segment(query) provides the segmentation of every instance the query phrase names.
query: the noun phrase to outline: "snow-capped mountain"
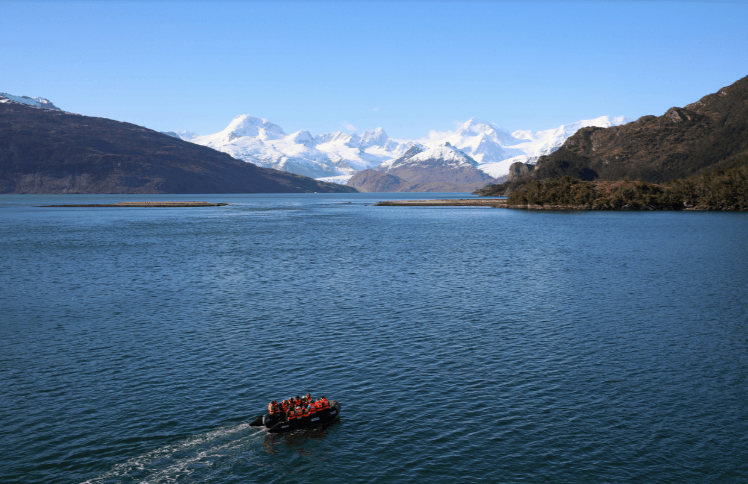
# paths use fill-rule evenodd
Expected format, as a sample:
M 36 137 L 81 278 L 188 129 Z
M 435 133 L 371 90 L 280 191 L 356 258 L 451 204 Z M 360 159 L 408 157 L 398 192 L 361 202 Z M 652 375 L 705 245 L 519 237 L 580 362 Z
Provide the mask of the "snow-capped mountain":
M 306 130 L 287 135 L 282 128 L 266 119 L 241 114 L 233 119 L 223 131 L 209 135 L 200 135 L 187 131 L 176 132 L 182 139 L 223 151 L 236 158 L 263 166 L 318 178 L 349 176 L 365 169 L 389 170 L 412 147 L 423 151 L 438 150 L 427 155 L 408 157 L 411 164 L 428 160 L 432 162 L 443 154 L 445 162 L 453 162 L 458 151 L 473 160 L 479 169 L 494 179 L 508 174 L 510 165 L 517 161 L 533 163 L 542 155 L 551 153 L 580 128 L 590 126 L 608 127 L 630 122 L 631 118 L 605 116 L 564 125 L 557 128 L 539 131 L 523 130 L 510 132 L 495 124 L 474 117 L 452 131 L 431 131 L 427 137 L 416 140 L 391 139 L 382 128 L 366 131 L 360 136 L 354 133 L 334 132 L 314 136 Z
M 510 133 L 498 125 L 474 118 L 459 126 L 455 131 L 441 132 L 431 131 L 428 137 L 417 141 L 426 146 L 438 146 L 447 142 L 479 162 L 478 169 L 495 178 L 507 175 L 510 167 L 514 162 L 535 163 L 540 156 L 549 154 L 557 149 L 572 135 L 581 128 L 590 126 L 607 127 L 623 124 L 634 120 L 623 116 L 615 117 L 603 116 L 595 119 L 583 120 L 556 128 L 542 131 L 520 130 Z M 376 169 L 387 169 L 386 164 Z
M 462 151 L 453 146 L 448 141 L 443 144 L 426 148 L 412 146 L 399 158 L 382 163 L 377 167 L 377 171 L 361 172 L 369 174 L 363 179 L 358 175 L 354 175 L 348 184 L 353 185 L 359 184 L 358 188 L 368 191 L 376 191 L 381 188 L 392 189 L 392 183 L 382 184 L 383 176 L 388 175 L 393 176 L 400 180 L 398 191 L 471 191 L 497 181 L 482 171 L 478 169 L 478 162 Z M 378 178 L 375 173 L 382 173 Z
M 429 148 L 424 149 L 414 145 L 399 158 L 387 161 L 379 165 L 377 169 L 381 171 L 388 171 L 391 169 L 409 166 L 422 165 L 458 167 L 477 167 L 478 163 L 472 158 L 453 146 L 449 142 Z
M 515 150 L 507 147 L 523 142 L 506 130 L 495 124 L 484 121 L 478 118 L 472 118 L 460 126 L 454 131 L 441 132 L 431 131 L 428 137 L 417 141 L 428 147 L 444 145 L 446 142 L 468 154 L 479 163 L 498 161 L 524 153 L 520 150 Z
M 358 171 L 375 167 L 385 160 L 397 158 L 413 143 L 390 139 L 381 127 L 371 131 L 366 131 L 360 136 L 353 133 L 335 132 L 314 136 L 306 130 L 288 134 L 279 126 L 265 119 L 247 115 L 240 115 L 233 119 L 225 129 L 215 134 L 201 136 L 187 131 L 176 133 L 184 140 L 207 146 L 227 153 L 235 158 L 254 163 L 261 166 L 278 169 L 316 178 L 344 175 L 351 175 Z
M 0 98 L 5 98 L 10 101 L 16 102 L 42 108 L 56 110 L 61 110 L 56 106 L 52 102 L 45 98 L 39 97 L 17 96 L 2 92 L 0 92 Z M 0 102 L 8 102 L 1 99 Z

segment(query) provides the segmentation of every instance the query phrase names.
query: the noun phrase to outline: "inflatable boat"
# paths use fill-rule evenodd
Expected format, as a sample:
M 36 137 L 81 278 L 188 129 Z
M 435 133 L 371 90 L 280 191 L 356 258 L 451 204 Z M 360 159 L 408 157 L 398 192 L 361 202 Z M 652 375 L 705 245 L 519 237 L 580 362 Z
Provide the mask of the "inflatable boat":
M 306 417 L 295 419 L 288 421 L 282 420 L 279 414 L 268 414 L 258 417 L 249 424 L 252 426 L 264 426 L 271 433 L 280 433 L 309 428 L 324 424 L 333 422 L 338 416 L 341 410 L 341 404 L 335 400 L 329 401 L 329 408 L 321 411 L 318 411 L 314 417 Z

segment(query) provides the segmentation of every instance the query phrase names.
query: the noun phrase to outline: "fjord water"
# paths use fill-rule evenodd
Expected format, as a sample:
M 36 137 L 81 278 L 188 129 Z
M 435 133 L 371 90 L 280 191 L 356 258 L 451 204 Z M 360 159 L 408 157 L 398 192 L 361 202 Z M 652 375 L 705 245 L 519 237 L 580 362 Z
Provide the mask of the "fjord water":
M 375 207 L 368 204 L 383 198 L 431 197 L 435 194 L 312 194 L 308 195 L 164 196 L 0 196 L 0 481 L 29 483 L 200 482 L 542 482 L 567 483 L 632 482 L 745 482 L 748 469 L 748 213 L 542 213 L 483 208 Z M 270 400 L 308 392 L 342 402 L 341 420 L 322 432 L 274 437 L 247 424 Z M 93 203 L 159 199 L 232 201 L 222 208 L 38 208 L 46 203 Z

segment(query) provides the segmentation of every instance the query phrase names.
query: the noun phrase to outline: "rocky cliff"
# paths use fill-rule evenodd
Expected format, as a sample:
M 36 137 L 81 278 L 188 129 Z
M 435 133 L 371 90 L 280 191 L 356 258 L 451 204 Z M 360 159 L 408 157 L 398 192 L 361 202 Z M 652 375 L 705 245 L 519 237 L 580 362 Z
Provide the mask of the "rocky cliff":
M 536 165 L 520 162 L 514 162 L 510 167 L 508 176 L 507 181 L 512 181 L 517 180 L 529 175 L 534 169 Z

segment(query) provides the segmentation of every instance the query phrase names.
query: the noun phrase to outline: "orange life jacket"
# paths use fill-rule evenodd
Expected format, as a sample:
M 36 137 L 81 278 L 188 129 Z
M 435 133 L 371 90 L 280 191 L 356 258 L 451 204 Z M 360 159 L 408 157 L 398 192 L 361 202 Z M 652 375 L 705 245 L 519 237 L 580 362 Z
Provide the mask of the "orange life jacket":
M 315 405 L 313 404 L 311 404 L 309 408 L 309 412 L 310 416 L 315 416 L 317 412 L 317 409 Z
M 322 399 L 321 401 L 323 410 L 324 409 L 329 409 L 329 403 L 327 399 Z
M 271 401 L 268 406 L 268 410 L 271 415 L 277 412 L 277 404 L 273 404 Z
M 309 414 L 309 409 L 305 407 L 303 410 L 303 417 L 309 417 L 310 413 Z
M 287 401 L 283 401 L 282 403 L 283 411 L 286 412 L 288 411 L 288 403 Z
M 298 398 L 294 400 L 295 405 L 297 406 L 301 406 L 302 404 L 301 399 L 298 399 Z
M 296 412 L 293 410 L 291 410 L 288 415 L 288 419 L 289 421 L 295 419 L 296 417 Z

